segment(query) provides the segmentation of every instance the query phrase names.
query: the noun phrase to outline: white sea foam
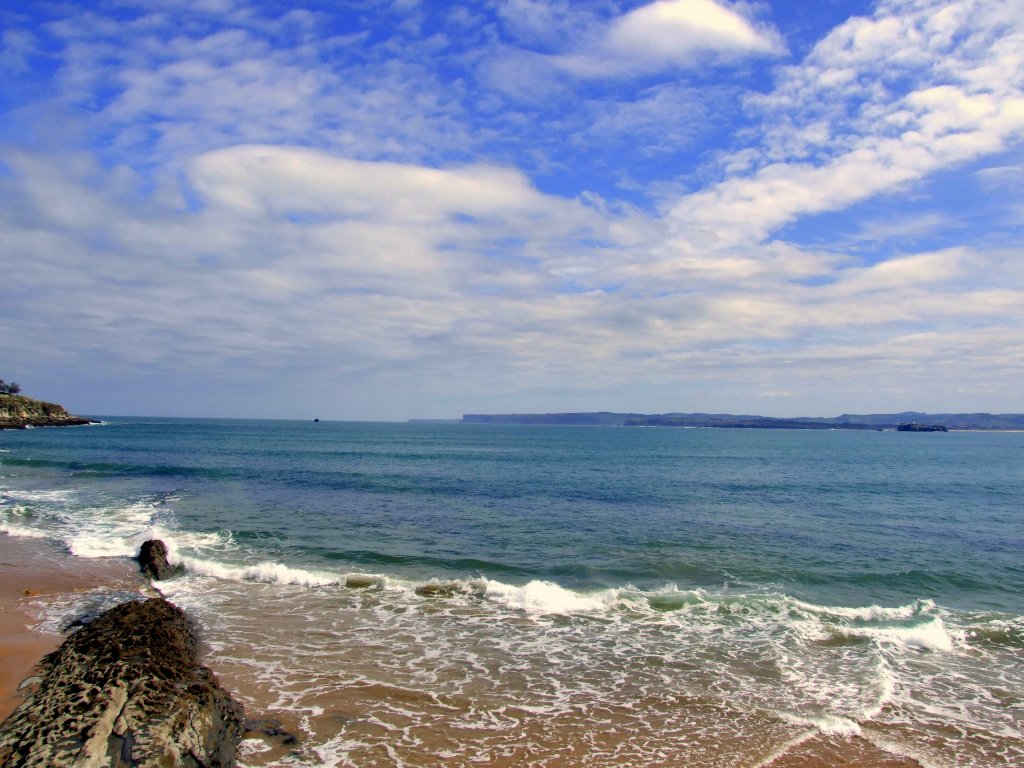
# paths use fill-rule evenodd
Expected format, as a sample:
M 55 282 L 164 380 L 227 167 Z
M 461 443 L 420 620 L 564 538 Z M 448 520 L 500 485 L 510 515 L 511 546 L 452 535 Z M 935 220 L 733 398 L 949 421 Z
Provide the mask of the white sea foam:
M 940 617 L 936 616 L 927 622 L 912 626 L 870 627 L 844 627 L 841 633 L 850 636 L 870 638 L 882 643 L 910 648 L 945 652 L 952 651 L 954 646 L 953 639 Z
M 547 581 L 534 580 L 522 586 L 515 586 L 492 580 L 486 580 L 486 597 L 494 601 L 512 608 L 539 614 L 565 614 L 601 611 L 606 609 L 613 604 L 618 594 L 618 590 L 606 590 L 589 594 L 576 592 Z
M 195 574 L 209 576 L 225 581 L 256 582 L 275 584 L 290 584 L 313 587 L 344 584 L 346 577 L 342 574 L 289 567 L 280 563 L 269 561 L 252 564 L 238 565 L 231 565 L 207 559 L 185 556 L 177 559 L 185 566 L 187 571 Z
M 854 736 L 860 736 L 862 732 L 859 724 L 850 718 L 829 714 L 814 715 L 798 714 L 790 712 L 779 712 L 780 716 L 785 720 L 794 724 L 804 726 L 811 726 L 825 735 L 849 737 Z
M 0 532 L 4 533 L 10 536 L 18 538 L 30 538 L 41 539 L 48 538 L 49 534 L 41 530 L 18 525 L 11 523 L 4 523 L 0 522 Z
M 139 546 L 148 532 L 154 525 L 154 520 L 159 510 L 150 502 L 139 502 L 118 507 L 90 509 L 87 515 L 76 512 L 67 519 L 70 532 L 65 541 L 72 554 L 82 557 L 92 558 L 126 556 L 130 557 L 137 554 Z
M 3 497 L 0 501 L 13 501 L 31 504 L 36 503 L 62 503 L 74 498 L 77 494 L 76 490 L 68 489 L 34 490 L 5 488 L 3 492 Z
M 886 607 L 874 605 L 865 607 L 822 606 L 793 599 L 792 605 L 798 609 L 821 616 L 834 617 L 859 621 L 884 621 L 902 619 L 933 612 L 936 607 L 932 600 L 921 600 L 909 605 L 893 607 Z
M 651 592 L 642 592 L 632 587 L 624 587 L 620 592 L 621 596 L 626 597 L 632 594 L 637 594 L 643 596 L 651 607 L 660 611 L 672 611 L 706 605 L 709 597 L 707 591 L 703 589 L 681 589 L 675 584 L 669 584 L 662 588 Z

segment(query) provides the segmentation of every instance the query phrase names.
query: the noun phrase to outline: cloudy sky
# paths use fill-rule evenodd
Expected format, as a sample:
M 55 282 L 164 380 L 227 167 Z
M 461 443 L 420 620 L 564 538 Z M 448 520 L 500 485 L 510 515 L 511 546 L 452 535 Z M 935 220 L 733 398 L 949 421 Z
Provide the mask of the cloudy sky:
M 612 410 L 824 415 L 879 410 L 1024 412 L 1024 0 L 656 0 L 421 2 L 414 0 L 113 0 L 42 2 L 3 3 L 0 18 L 0 376 L 79 413 L 353 419 L 452 417 L 465 412 Z

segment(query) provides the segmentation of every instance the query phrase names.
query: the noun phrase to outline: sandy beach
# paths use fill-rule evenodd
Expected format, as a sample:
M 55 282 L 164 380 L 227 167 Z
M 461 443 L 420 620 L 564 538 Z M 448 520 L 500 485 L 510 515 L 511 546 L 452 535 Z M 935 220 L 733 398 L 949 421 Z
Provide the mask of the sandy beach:
M 0 654 L 0 719 L 5 717 L 20 704 L 19 686 L 32 672 L 44 655 L 56 649 L 63 639 L 60 635 L 38 631 L 38 608 L 49 599 L 56 599 L 69 593 L 108 588 L 122 592 L 146 587 L 132 561 L 126 558 L 93 559 L 73 558 L 51 543 L 35 539 L 13 538 L 0 533 Z M 862 739 L 847 739 L 815 736 L 791 747 L 766 765 L 775 768 L 821 768 L 840 765 L 862 768 L 914 768 L 918 763 L 882 751 Z M 270 701 L 258 702 L 270 692 L 250 688 L 252 681 L 236 674 L 237 670 L 228 668 L 219 670 L 227 684 L 237 685 L 250 706 L 257 702 L 266 706 Z M 261 755 L 257 762 L 281 755 L 279 749 Z
M 37 539 L 15 538 L 0 533 L 0 656 L 0 719 L 5 718 L 21 701 L 18 691 L 19 684 L 30 676 L 42 657 L 56 649 L 64 639 L 59 635 L 46 633 L 33 629 L 39 622 L 33 606 L 68 593 L 86 591 L 104 587 L 129 590 L 145 587 L 133 563 L 128 559 L 115 558 L 96 560 L 73 558 L 51 543 Z
M 32 675 L 34 669 L 43 656 L 57 648 L 63 639 L 60 635 L 45 633 L 33 628 L 39 623 L 33 606 L 64 594 L 107 587 L 120 590 L 144 587 L 132 561 L 120 558 L 90 560 L 71 557 L 49 542 L 11 537 L 0 534 L 0 642 L 0 719 L 5 717 L 20 704 L 19 685 Z M 913 768 L 917 763 L 887 754 L 860 739 L 849 740 L 814 737 L 792 748 L 769 764 L 777 768 L 821 768 L 828 765 L 859 766 L 863 768 Z M 228 679 L 238 684 L 245 681 L 234 680 L 230 670 L 222 670 Z

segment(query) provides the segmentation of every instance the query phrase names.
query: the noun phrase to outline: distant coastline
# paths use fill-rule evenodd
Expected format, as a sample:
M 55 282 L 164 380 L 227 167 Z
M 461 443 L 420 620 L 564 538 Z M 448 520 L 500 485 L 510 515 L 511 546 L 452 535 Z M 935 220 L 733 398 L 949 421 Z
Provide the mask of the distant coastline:
M 998 431 L 1024 431 L 1024 414 L 956 413 L 930 413 L 906 411 L 897 413 L 869 414 L 845 414 L 834 417 L 805 417 L 783 418 L 749 415 L 694 413 L 647 414 L 608 412 L 577 412 L 534 414 L 465 414 L 457 423 L 468 424 L 573 425 L 643 427 L 675 427 L 753 429 L 820 429 L 881 430 L 926 431 L 963 430 Z M 908 424 L 927 428 L 907 429 Z

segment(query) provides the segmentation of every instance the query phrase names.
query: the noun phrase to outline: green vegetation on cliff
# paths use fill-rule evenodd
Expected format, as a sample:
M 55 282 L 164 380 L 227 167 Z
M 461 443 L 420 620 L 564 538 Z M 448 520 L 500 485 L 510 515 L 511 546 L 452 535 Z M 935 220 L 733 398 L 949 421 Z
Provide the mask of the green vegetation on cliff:
M 60 405 L 42 401 L 20 395 L 2 393 L 0 397 L 0 429 L 24 429 L 28 427 L 63 426 L 74 426 L 97 423 L 91 420 L 71 415 Z

